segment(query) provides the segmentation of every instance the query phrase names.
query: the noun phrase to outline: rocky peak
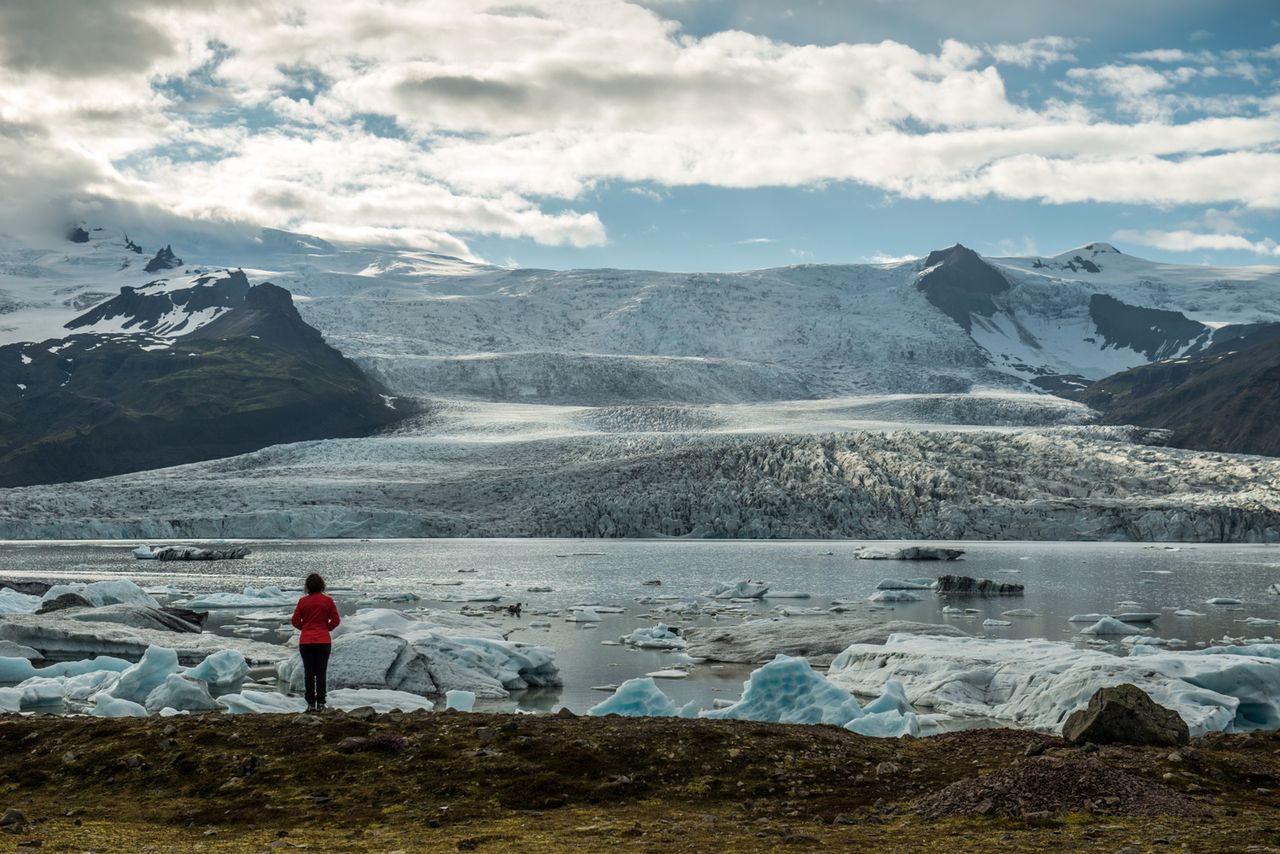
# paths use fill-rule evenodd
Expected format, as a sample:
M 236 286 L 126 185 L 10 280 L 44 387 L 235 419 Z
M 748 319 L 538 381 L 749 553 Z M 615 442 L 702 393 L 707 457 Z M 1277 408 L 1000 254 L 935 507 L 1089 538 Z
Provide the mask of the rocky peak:
M 183 262 L 182 259 L 176 257 L 170 245 L 166 245 L 164 248 L 160 249 L 144 268 L 145 272 L 151 273 L 158 272 L 162 270 L 173 269 L 182 266 Z

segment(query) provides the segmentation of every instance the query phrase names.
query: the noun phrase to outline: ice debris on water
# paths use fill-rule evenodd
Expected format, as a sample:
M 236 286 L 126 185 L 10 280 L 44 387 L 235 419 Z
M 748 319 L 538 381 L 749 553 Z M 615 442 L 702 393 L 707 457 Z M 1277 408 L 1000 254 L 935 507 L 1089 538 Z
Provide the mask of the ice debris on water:
M 703 594 L 709 598 L 720 599 L 758 599 L 764 597 L 771 586 L 767 583 L 742 579 L 728 583 L 721 582 L 714 585 L 710 590 Z
M 1080 634 L 1084 635 L 1103 636 L 1140 634 L 1143 630 L 1136 626 L 1128 624 L 1109 616 L 1105 616 L 1093 624 L 1081 630 Z
M 652 627 L 636 629 L 628 635 L 618 638 L 621 643 L 639 648 L 656 649 L 684 649 L 687 645 L 685 640 L 676 632 L 663 622 Z
M 269 586 L 263 588 L 245 587 L 242 593 L 220 592 L 201 594 L 184 603 L 184 607 L 194 610 L 204 610 L 222 608 L 244 608 L 277 607 L 284 605 L 293 605 L 298 597 L 284 592 L 279 587 Z

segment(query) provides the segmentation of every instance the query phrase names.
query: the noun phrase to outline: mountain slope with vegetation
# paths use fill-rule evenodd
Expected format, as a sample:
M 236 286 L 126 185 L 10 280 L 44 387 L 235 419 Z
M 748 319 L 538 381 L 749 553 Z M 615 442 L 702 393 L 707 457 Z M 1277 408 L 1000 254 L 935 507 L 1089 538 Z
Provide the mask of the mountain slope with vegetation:
M 404 414 L 378 385 L 300 319 L 286 290 L 265 283 L 249 290 L 243 303 L 194 333 L 179 339 L 120 334 L 78 335 L 36 344 L 15 344 L 0 348 L 0 486 L 75 481 L 244 453 L 275 444 L 325 438 L 365 436 Z

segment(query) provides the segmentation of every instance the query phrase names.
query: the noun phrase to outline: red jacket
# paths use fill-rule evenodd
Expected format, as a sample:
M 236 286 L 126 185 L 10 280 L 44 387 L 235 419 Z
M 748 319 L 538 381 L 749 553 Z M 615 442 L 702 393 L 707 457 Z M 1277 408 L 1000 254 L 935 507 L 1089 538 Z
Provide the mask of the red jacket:
M 331 644 L 330 631 L 340 625 L 340 618 L 333 600 L 323 593 L 307 594 L 299 599 L 291 619 L 292 626 L 301 630 L 300 644 Z

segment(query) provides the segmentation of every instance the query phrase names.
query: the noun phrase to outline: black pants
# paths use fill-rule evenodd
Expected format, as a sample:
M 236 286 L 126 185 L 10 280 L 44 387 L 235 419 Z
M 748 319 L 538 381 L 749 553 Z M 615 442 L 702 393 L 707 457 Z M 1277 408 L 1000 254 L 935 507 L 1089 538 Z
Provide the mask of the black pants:
M 305 697 L 308 706 L 322 705 L 326 704 L 326 682 L 327 668 L 332 644 L 324 643 L 299 644 L 299 650 L 304 669 Z

